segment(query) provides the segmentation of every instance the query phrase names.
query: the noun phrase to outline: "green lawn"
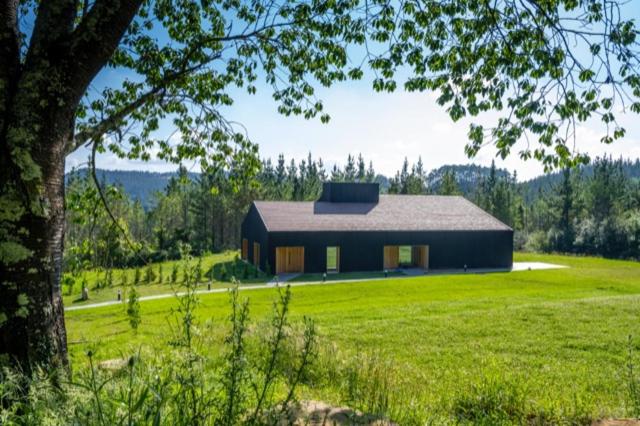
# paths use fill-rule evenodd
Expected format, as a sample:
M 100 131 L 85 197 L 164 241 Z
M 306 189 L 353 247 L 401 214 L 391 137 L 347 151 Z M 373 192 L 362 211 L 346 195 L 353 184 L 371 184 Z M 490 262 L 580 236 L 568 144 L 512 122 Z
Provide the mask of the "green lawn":
M 328 273 L 326 276 L 326 281 L 358 280 L 369 279 L 375 279 L 384 278 L 385 276 L 384 272 L 376 271 L 370 272 L 356 272 L 334 273 Z M 289 281 L 293 283 L 298 282 L 318 282 L 323 281 L 323 274 L 319 273 L 310 273 L 297 276 Z M 406 276 L 402 271 L 389 271 L 387 276 L 390 277 Z
M 126 298 L 126 286 L 123 286 L 123 280 L 128 286 L 133 285 L 136 268 L 116 269 L 111 269 L 112 277 L 112 285 L 98 285 L 98 282 L 106 282 L 106 270 L 92 270 L 81 272 L 74 286 L 63 286 L 63 299 L 66 306 L 72 306 L 117 300 L 118 289 Z M 232 275 L 243 284 L 262 284 L 271 278 L 260 272 L 256 273 L 254 266 L 235 261 L 237 254 L 236 250 L 227 252 L 202 256 L 201 260 L 202 276 L 200 286 L 204 289 L 209 283 L 210 270 L 213 270 L 212 288 L 228 288 L 231 284 Z M 139 267 L 140 280 L 136 290 L 140 296 L 172 293 L 171 277 L 173 268 L 177 267 L 177 279 L 175 284 L 179 285 L 183 281 L 184 271 L 184 261 L 177 260 L 150 264 L 156 278 L 150 283 L 145 282 L 146 267 Z M 85 278 L 90 299 L 86 301 L 81 300 L 81 278 Z M 198 259 L 194 258 L 191 263 L 196 266 Z M 160 268 L 162 268 L 162 281 L 160 284 Z M 223 266 L 225 270 L 224 276 L 222 272 Z
M 640 349 L 640 263 L 551 255 L 517 254 L 516 260 L 549 262 L 571 266 L 564 269 L 473 275 L 431 276 L 324 285 L 294 287 L 291 314 L 294 321 L 310 316 L 316 321 L 324 346 L 334 346 L 344 354 L 370 353 L 378 355 L 393 365 L 404 392 L 412 395 L 420 406 L 435 410 L 447 410 L 454 396 L 487 374 L 526 382 L 526 398 L 542 411 L 587 411 L 594 417 L 624 416 L 627 391 L 625 380 L 628 335 L 634 335 L 635 349 Z M 159 348 L 167 342 L 166 317 L 175 301 L 167 299 L 141 303 L 142 323 L 136 336 L 130 332 L 122 306 L 117 306 L 66 313 L 72 362 L 79 362 L 86 347 L 98 348 L 98 357 L 107 358 L 133 351 L 142 344 Z M 228 295 L 212 294 L 201 297 L 200 316 L 221 325 L 211 328 L 212 335 L 222 337 L 228 314 Z M 262 320 L 270 310 L 276 294 L 274 289 L 244 291 L 241 296 L 250 299 L 252 318 Z M 331 389 L 310 390 L 313 397 L 329 400 L 338 399 Z

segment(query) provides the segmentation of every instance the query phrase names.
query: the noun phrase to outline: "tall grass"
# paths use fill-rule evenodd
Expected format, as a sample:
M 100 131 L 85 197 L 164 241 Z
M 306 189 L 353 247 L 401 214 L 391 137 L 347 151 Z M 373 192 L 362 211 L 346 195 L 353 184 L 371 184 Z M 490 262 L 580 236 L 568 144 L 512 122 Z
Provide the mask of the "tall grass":
M 221 325 L 227 329 L 223 353 L 210 353 L 209 330 L 212 325 L 210 321 L 200 322 L 195 312 L 199 304 L 196 289 L 197 264 L 189 259 L 185 261 L 185 279 L 181 289 L 176 288 L 177 306 L 168 319 L 173 334 L 165 350 L 155 353 L 140 348 L 137 353 L 106 362 L 96 362 L 96 350 L 87 351 L 85 364 L 69 375 L 59 371 L 50 374 L 40 371 L 30 378 L 8 367 L 3 367 L 0 379 L 0 424 L 71 424 L 94 425 L 136 425 L 141 424 L 198 425 L 273 424 L 288 416 L 291 403 L 295 401 L 298 387 L 303 383 L 316 352 L 316 332 L 312 321 L 306 320 L 296 328 L 289 323 L 288 317 L 291 294 L 289 288 L 282 290 L 275 304 L 271 323 L 264 325 L 251 325 L 248 301 L 240 299 L 237 288 L 230 291 L 230 316 L 227 324 Z M 289 368 L 282 368 L 285 359 Z M 250 350 L 259 347 L 267 351 Z

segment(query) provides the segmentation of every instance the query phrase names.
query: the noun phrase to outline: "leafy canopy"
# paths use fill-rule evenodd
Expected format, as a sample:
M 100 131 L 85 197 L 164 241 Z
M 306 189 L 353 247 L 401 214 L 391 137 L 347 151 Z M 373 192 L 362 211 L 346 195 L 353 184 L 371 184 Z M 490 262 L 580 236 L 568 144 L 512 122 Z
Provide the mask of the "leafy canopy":
M 242 127 L 225 119 L 220 110 L 233 103 L 232 93 L 236 86 L 254 94 L 262 78 L 271 86 L 279 112 L 329 120 L 314 89 L 349 79 L 371 78 L 374 91 L 393 91 L 401 87 L 410 91 L 438 91 L 438 101 L 455 121 L 493 109 L 502 112 L 494 128 L 471 125 L 466 153 L 473 157 L 485 144 L 494 144 L 500 156 L 507 157 L 518 140 L 525 138 L 528 143 L 518 154 L 524 159 L 535 158 L 549 168 L 586 162 L 589 158 L 574 145 L 576 124 L 594 118 L 603 121 L 603 143 L 610 143 L 626 134 L 616 123 L 615 112 L 622 109 L 640 113 L 637 28 L 632 19 L 624 18 L 630 6 L 614 0 L 458 0 L 360 1 L 356 0 L 310 1 L 284 0 L 220 1 L 144 0 L 108 65 L 116 70 L 97 93 L 89 91 L 78 110 L 77 139 L 68 152 L 93 141 L 123 157 L 148 159 L 153 145 L 159 148 L 159 157 L 176 163 L 184 159 L 200 159 L 202 168 L 240 162 L 256 169 L 255 150 Z M 169 120 L 180 137 L 159 140 L 156 136 L 163 120 Z M 107 9 L 116 14 L 125 2 L 111 2 Z M 87 3 L 87 18 L 100 1 Z M 79 11 L 78 26 L 82 26 L 86 16 Z

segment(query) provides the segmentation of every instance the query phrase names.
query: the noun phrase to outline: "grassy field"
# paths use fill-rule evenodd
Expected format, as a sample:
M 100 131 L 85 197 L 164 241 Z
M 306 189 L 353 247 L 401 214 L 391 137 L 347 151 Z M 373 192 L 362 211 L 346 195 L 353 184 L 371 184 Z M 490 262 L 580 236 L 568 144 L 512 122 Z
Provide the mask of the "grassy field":
M 377 279 L 386 277 L 384 272 L 377 272 L 356 272 L 334 273 L 328 273 L 325 280 L 328 281 L 355 280 Z M 289 281 L 293 283 L 298 282 L 316 282 L 323 281 L 323 274 L 319 273 L 308 273 L 297 276 Z M 407 275 L 401 271 L 388 271 L 387 276 L 390 277 L 398 277 Z
M 396 374 L 393 385 L 414 404 L 434 412 L 450 412 L 460 405 L 461 394 L 473 397 L 486 378 L 503 383 L 515 383 L 539 416 L 547 412 L 573 413 L 576 418 L 583 412 L 593 418 L 625 416 L 627 400 L 626 369 L 629 334 L 636 350 L 640 349 L 640 263 L 550 255 L 516 254 L 517 261 L 541 261 L 571 266 L 565 269 L 486 274 L 395 278 L 377 281 L 294 287 L 291 314 L 294 321 L 308 315 L 315 320 L 324 346 L 333 348 L 346 356 L 372 354 L 388 363 Z M 168 299 L 141 303 L 142 323 L 136 336 L 131 333 L 122 307 L 117 306 L 66 313 L 72 363 L 82 363 L 84 350 L 89 347 L 96 349 L 99 357 L 108 358 L 132 352 L 142 345 L 160 348 L 167 342 L 167 315 L 175 302 Z M 214 322 L 210 333 L 222 338 L 229 312 L 227 294 L 210 294 L 202 297 L 199 315 Z M 275 288 L 242 292 L 241 297 L 250 299 L 252 319 L 264 320 L 276 295 Z M 307 396 L 343 404 L 334 388 L 308 390 Z
M 181 284 L 184 274 L 182 261 L 166 261 L 159 263 L 154 263 L 150 265 L 155 277 L 152 282 L 146 283 L 145 278 L 147 267 L 119 269 L 111 269 L 112 281 L 111 285 L 106 284 L 106 270 L 90 270 L 81 272 L 73 286 L 63 285 L 63 298 L 66 306 L 72 306 L 117 300 L 118 289 L 126 298 L 126 287 L 134 284 L 135 271 L 139 268 L 140 280 L 136 288 L 139 296 L 147 296 L 172 292 L 171 277 L 173 269 L 177 269 L 177 277 L 176 284 Z M 228 288 L 231 284 L 231 277 L 235 276 L 243 284 L 261 284 L 271 279 L 264 274 L 255 270 L 252 265 L 246 265 L 236 261 L 237 251 L 228 251 L 227 252 L 202 256 L 201 261 L 202 278 L 200 286 L 205 289 L 210 281 L 213 288 Z M 83 277 L 89 290 L 89 300 L 85 301 L 81 300 L 81 281 Z M 160 268 L 162 268 L 162 282 L 160 282 Z M 198 258 L 193 258 L 193 264 L 197 264 Z M 224 275 L 222 271 L 223 266 L 225 270 Z M 213 279 L 209 280 L 210 275 Z

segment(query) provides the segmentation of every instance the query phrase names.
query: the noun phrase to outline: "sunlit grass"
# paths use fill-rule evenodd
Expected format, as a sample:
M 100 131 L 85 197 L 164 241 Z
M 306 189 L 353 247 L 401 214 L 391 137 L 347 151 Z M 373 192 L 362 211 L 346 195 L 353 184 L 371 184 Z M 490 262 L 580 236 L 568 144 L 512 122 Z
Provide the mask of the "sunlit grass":
M 376 353 L 393 363 L 402 374 L 403 385 L 426 406 L 442 406 L 463 388 L 489 372 L 494 376 L 508 374 L 527 384 L 527 398 L 541 407 L 576 409 L 575 404 L 582 404 L 597 415 L 620 416 L 624 413 L 627 391 L 623 383 L 628 335 L 640 336 L 640 267 L 639 263 L 595 258 L 525 254 L 516 254 L 515 261 L 540 261 L 571 266 L 563 269 L 484 274 L 441 275 L 298 287 L 293 287 L 292 321 L 308 315 L 315 320 L 325 345 L 334 345 L 343 353 Z M 99 357 L 111 357 L 143 345 L 161 349 L 167 342 L 167 316 L 175 302 L 168 299 L 141 303 L 142 323 L 136 336 L 131 333 L 122 307 L 118 306 L 67 313 L 71 357 L 77 362 L 86 347 L 97 347 Z M 223 293 L 202 296 L 200 317 L 219 325 L 209 328 L 214 337 L 224 335 L 228 313 L 228 296 Z M 276 296 L 275 289 L 244 291 L 241 296 L 250 299 L 251 315 L 258 320 L 264 320 Z M 335 396 L 330 389 L 312 391 L 315 397 L 331 400 Z

